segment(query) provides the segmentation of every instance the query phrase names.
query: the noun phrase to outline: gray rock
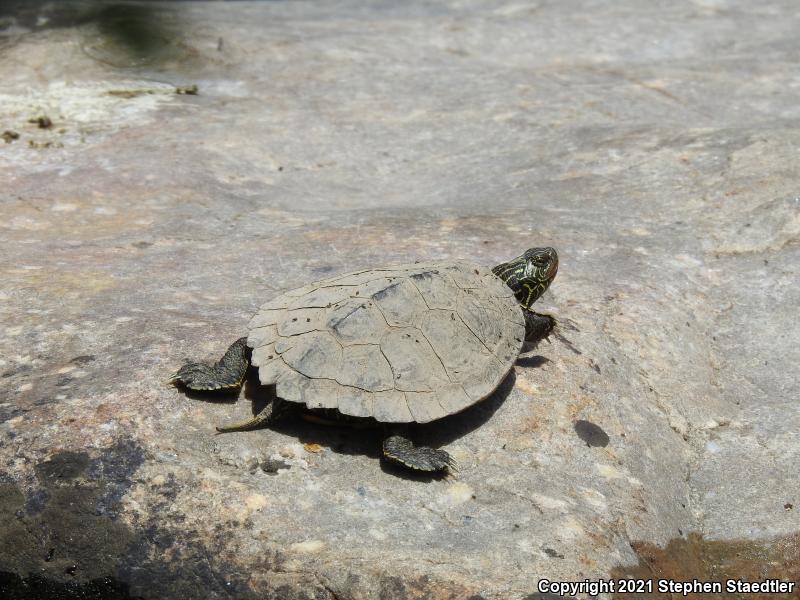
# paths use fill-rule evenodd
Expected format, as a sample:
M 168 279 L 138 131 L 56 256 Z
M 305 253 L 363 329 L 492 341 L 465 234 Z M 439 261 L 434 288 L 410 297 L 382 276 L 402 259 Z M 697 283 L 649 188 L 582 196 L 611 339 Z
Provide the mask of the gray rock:
M 750 573 L 744 556 L 768 556 L 776 577 L 796 578 L 786 548 L 796 547 L 800 525 L 798 417 L 798 169 L 797 13 L 792 2 L 537 2 L 368 3 L 346 0 L 334 3 L 178 3 L 148 14 L 160 34 L 153 53 L 134 53 L 100 18 L 65 18 L 34 29 L 28 16 L 0 31 L 0 129 L 20 136 L 0 146 L 2 285 L 0 292 L 0 586 L 17 594 L 205 598 L 536 598 L 538 580 L 565 581 L 637 573 L 669 575 L 669 566 L 702 553 L 698 576 Z M 245 418 L 263 399 L 251 384 L 241 398 L 190 399 L 164 383 L 185 359 L 216 358 L 247 326 L 263 301 L 307 283 L 375 265 L 462 259 L 489 267 L 539 243 L 557 247 L 561 273 L 541 302 L 562 320 L 560 335 L 521 361 L 488 401 L 413 433 L 419 443 L 444 447 L 462 465 L 458 478 L 431 481 L 404 478 L 380 465 L 377 434 L 301 423 L 215 437 L 214 425 Z M 575 426 L 590 421 L 607 435 L 608 443 L 587 443 Z

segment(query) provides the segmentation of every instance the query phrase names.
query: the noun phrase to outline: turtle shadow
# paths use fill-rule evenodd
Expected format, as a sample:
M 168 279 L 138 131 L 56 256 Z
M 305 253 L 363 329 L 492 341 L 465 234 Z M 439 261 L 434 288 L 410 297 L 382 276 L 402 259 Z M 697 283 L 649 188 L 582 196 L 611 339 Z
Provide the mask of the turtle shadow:
M 364 455 L 375 458 L 382 457 L 381 446 L 383 439 L 392 433 L 399 433 L 411 439 L 415 444 L 436 447 L 447 445 L 485 424 L 504 403 L 514 388 L 516 376 L 513 369 L 490 396 L 458 413 L 424 424 L 414 423 L 393 425 L 378 422 L 373 419 L 360 419 L 354 422 L 334 422 L 322 424 L 306 421 L 299 415 L 279 421 L 268 426 L 274 430 L 296 438 L 302 443 L 315 443 L 341 454 Z M 253 413 L 260 411 L 265 405 L 264 398 L 253 398 Z M 274 397 L 274 387 L 270 387 L 272 394 L 267 401 Z M 394 468 L 393 463 L 387 463 L 389 467 Z
M 339 423 L 324 424 L 307 421 L 298 414 L 269 425 L 270 429 L 296 439 L 304 445 L 319 445 L 337 454 L 354 456 L 358 455 L 376 459 L 382 459 L 381 447 L 384 436 L 382 425 L 374 421 L 364 425 L 359 424 Z
M 261 412 L 275 397 L 275 386 L 266 386 L 261 384 L 259 379 L 257 367 L 249 366 L 241 392 L 241 394 L 244 398 L 250 401 L 253 415 L 254 416 Z
M 549 358 L 539 355 L 534 355 L 532 356 L 526 356 L 518 358 L 515 364 L 520 367 L 531 368 L 538 368 L 547 363 L 552 362 Z
M 427 483 L 433 481 L 441 481 L 453 476 L 447 472 L 433 472 L 415 471 L 399 465 L 381 457 L 380 464 L 380 468 L 385 473 L 409 481 L 413 481 Z
M 329 421 L 324 423 L 312 422 L 303 417 L 301 411 L 257 429 L 269 429 L 293 438 L 305 445 L 318 445 L 340 455 L 358 455 L 379 460 L 382 472 L 408 480 L 424 482 L 446 478 L 448 473 L 429 473 L 412 471 L 385 459 L 382 452 L 382 442 L 389 434 L 399 433 L 411 439 L 416 445 L 437 448 L 448 445 L 485 424 L 505 402 L 515 386 L 516 376 L 513 369 L 490 396 L 460 412 L 426 424 L 413 423 L 392 425 L 378 422 L 371 418 L 357 419 L 352 422 Z M 276 397 L 275 386 L 260 385 L 256 369 L 251 369 L 243 387 L 243 396 L 250 401 L 253 415 L 257 414 Z M 532 357 L 530 364 L 522 363 L 523 366 L 539 366 L 549 360 L 542 357 Z M 205 395 L 197 397 L 209 401 Z
M 238 400 L 240 393 L 240 389 L 203 390 L 199 391 L 190 389 L 180 382 L 172 382 L 171 384 L 182 392 L 184 396 L 192 400 L 198 400 L 210 403 L 231 404 L 235 404 Z
M 372 419 L 359 420 L 353 423 L 332 421 L 321 423 L 305 420 L 300 409 L 298 412 L 256 429 L 268 429 L 294 438 L 302 444 L 317 444 L 339 454 L 360 455 L 378 459 L 381 455 L 380 448 L 383 437 L 381 424 Z M 243 397 L 251 402 L 251 410 L 254 417 L 277 397 L 274 385 L 265 386 L 260 383 L 256 368 L 251 368 L 243 388 Z
M 392 433 L 399 432 L 420 444 L 424 443 L 416 433 L 416 426 L 405 426 L 394 428 L 370 419 L 363 419 L 369 423 L 337 423 L 323 424 L 308 421 L 298 414 L 270 425 L 269 429 L 294 438 L 304 445 L 317 445 L 325 448 L 336 454 L 348 456 L 363 456 L 378 461 L 381 470 L 385 473 L 410 481 L 427 482 L 444 479 L 449 475 L 445 472 L 431 473 L 411 470 L 386 459 L 382 451 L 382 445 L 385 438 Z
M 443 418 L 430 423 L 413 425 L 413 433 L 411 439 L 418 445 L 424 445 L 436 448 L 450 444 L 480 427 L 490 420 L 496 411 L 503 405 L 514 388 L 516 379 L 516 375 L 513 369 L 490 396 L 458 413 Z

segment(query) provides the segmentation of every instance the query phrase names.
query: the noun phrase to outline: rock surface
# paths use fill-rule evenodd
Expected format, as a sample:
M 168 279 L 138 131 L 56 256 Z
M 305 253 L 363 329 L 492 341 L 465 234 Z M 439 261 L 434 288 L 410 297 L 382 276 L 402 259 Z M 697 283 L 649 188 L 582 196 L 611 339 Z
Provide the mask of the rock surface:
M 733 564 L 756 577 L 800 578 L 790 554 L 800 532 L 798 325 L 800 245 L 798 15 L 793 2 L 507 2 L 369 3 L 347 0 L 333 3 L 179 3 L 133 13 L 97 12 L 77 3 L 47 20 L 5 18 L 0 43 L 0 150 L 2 269 L 0 352 L 0 587 L 14 596 L 240 598 L 536 598 L 538 580 L 578 580 L 628 574 L 662 576 L 686 560 L 699 576 L 718 576 Z M 188 398 L 163 382 L 187 359 L 215 359 L 238 336 L 261 303 L 285 290 L 344 271 L 415 260 L 465 259 L 489 266 L 545 243 L 561 252 L 560 274 L 538 306 L 563 318 L 562 334 L 521 361 L 495 395 L 480 406 L 417 430 L 418 441 L 446 448 L 462 466 L 459 476 L 444 481 L 405 477 L 378 461 L 379 434 L 292 422 L 262 431 L 214 436 L 214 425 L 248 417 L 249 400 Z M 130 21 L 149 44 L 130 44 Z

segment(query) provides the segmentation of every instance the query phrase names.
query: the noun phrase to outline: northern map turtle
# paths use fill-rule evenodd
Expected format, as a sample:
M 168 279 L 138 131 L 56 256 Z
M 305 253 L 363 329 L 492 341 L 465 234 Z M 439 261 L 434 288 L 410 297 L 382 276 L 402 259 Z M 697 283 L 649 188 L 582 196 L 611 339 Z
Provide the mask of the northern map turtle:
M 352 420 L 369 419 L 386 424 L 425 423 L 457 413 L 489 396 L 509 373 L 525 342 L 536 342 L 548 336 L 555 326 L 555 318 L 532 311 L 530 306 L 546 291 L 558 271 L 558 256 L 554 248 L 531 248 L 520 256 L 490 269 L 465 262 L 427 262 L 357 271 L 332 277 L 284 293 L 264 304 L 250 322 L 248 336 L 235 341 L 216 364 L 187 363 L 170 379 L 192 390 L 216 390 L 241 387 L 249 365 L 257 367 L 261 385 L 275 385 L 275 398 L 250 421 L 216 429 L 221 432 L 242 431 L 270 423 L 293 410 L 328 413 Z M 433 472 L 455 467 L 447 451 L 417 446 L 396 432 L 383 440 L 383 455 L 389 460 L 416 470 Z

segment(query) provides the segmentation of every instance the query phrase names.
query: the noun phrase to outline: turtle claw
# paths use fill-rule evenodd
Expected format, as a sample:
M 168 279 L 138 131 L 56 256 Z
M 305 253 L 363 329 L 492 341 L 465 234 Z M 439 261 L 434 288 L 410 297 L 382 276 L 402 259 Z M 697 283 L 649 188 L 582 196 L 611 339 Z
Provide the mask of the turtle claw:
M 172 374 L 166 381 L 165 383 L 168 384 L 173 384 L 182 382 L 182 380 L 181 369 Z
M 448 454 L 447 461 L 447 465 L 448 471 L 455 472 L 459 472 L 460 468 L 456 460 L 454 459 Z

